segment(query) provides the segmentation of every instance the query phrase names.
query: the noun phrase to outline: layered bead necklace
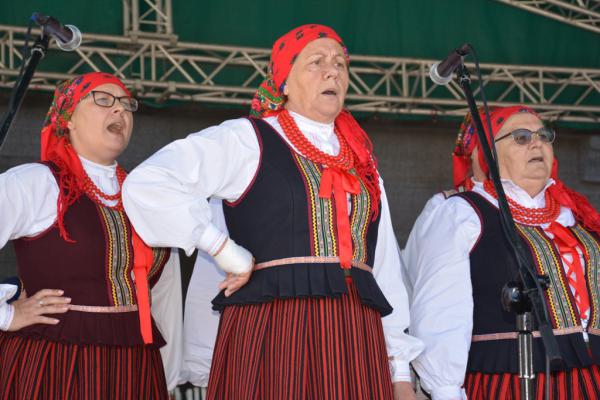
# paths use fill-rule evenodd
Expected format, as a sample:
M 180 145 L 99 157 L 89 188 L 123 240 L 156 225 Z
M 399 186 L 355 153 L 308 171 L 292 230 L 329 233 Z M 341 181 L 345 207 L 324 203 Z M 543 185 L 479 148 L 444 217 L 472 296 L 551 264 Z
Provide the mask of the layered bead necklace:
M 337 156 L 332 156 L 320 150 L 309 141 L 299 128 L 287 109 L 285 109 L 279 113 L 277 118 L 286 136 L 297 150 L 305 157 L 318 164 L 326 165 L 331 168 L 338 168 L 342 170 L 347 171 L 354 167 L 354 155 L 345 139 L 339 133 L 337 129 L 333 129 L 340 145 L 340 150 Z
M 506 195 L 512 216 L 519 223 L 527 225 L 541 225 L 553 222 L 559 216 L 561 207 L 559 202 L 555 198 L 551 196 L 548 190 L 545 191 L 545 206 L 541 208 L 528 208 L 521 205 Z M 492 182 L 489 180 L 485 180 L 483 185 L 486 192 L 496 199 L 498 198 L 497 194 Z
M 127 173 L 118 165 L 116 169 L 116 174 L 119 187 L 119 190 L 116 194 L 112 195 L 105 194 L 91 179 L 86 172 L 83 186 L 83 190 L 89 198 L 98 204 L 119 211 L 123 211 L 123 207 L 121 193 L 121 189 Z M 116 201 L 116 204 L 112 206 L 106 204 L 107 201 Z

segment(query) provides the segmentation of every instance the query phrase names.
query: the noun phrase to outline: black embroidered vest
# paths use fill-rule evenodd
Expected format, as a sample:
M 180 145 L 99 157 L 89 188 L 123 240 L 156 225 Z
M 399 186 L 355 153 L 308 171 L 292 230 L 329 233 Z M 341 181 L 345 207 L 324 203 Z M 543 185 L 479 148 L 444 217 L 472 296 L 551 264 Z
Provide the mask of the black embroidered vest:
M 248 283 L 229 298 L 225 298 L 222 293 L 213 300 L 214 309 L 221 309 L 230 304 L 245 304 L 265 302 L 277 298 L 337 296 L 347 292 L 344 275 L 339 263 L 314 261 L 338 256 L 335 201 L 318 197 L 319 185 L 323 167 L 297 154 L 268 123 L 260 119 L 251 119 L 261 148 L 260 164 L 255 179 L 244 195 L 233 204 L 224 203 L 224 214 L 231 238 L 251 252 L 255 258 L 257 264 L 277 260 L 282 260 L 278 266 L 256 270 Z M 371 219 L 371 207 L 380 207 L 372 204 L 366 187 L 361 184 L 361 193 L 352 196 L 350 217 L 353 248 L 353 264 L 373 267 L 379 220 Z M 392 309 L 379 288 L 371 272 L 353 266 L 351 274 L 363 303 L 380 311 L 383 316 L 391 313 Z M 312 262 L 303 262 L 302 257 L 310 258 Z M 290 262 L 285 262 L 290 258 L 295 258 Z
M 518 373 L 518 360 L 515 315 L 503 310 L 501 303 L 501 291 L 505 283 L 516 280 L 517 274 L 516 260 L 502 231 L 498 209 L 476 192 L 464 192 L 456 195 L 468 201 L 478 214 L 481 222 L 481 234 L 470 255 L 470 269 L 474 303 L 473 320 L 473 333 L 467 370 L 471 372 L 500 373 L 506 372 Z M 600 363 L 600 334 L 598 312 L 598 304 L 600 289 L 600 245 L 597 237 L 578 224 L 570 228 L 587 254 L 585 269 L 590 291 L 591 315 L 587 329 L 590 347 L 589 351 L 582 334 L 583 330 L 577 307 L 569 286 L 560 255 L 552 240 L 548 238 L 540 227 L 517 224 L 517 230 L 524 244 L 530 251 L 530 261 L 539 274 L 547 274 L 550 278 L 550 287 L 544 294 L 553 327 L 564 361 L 560 369 L 570 369 Z M 545 366 L 544 349 L 541 339 L 534 334 L 533 356 L 535 372 L 542 372 Z

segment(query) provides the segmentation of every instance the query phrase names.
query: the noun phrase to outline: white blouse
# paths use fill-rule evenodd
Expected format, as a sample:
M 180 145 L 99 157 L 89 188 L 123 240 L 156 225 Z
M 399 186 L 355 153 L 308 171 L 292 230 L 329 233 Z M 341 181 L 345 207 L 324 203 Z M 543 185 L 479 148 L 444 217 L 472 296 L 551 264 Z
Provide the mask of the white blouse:
M 207 199 L 212 198 L 236 201 L 250 185 L 259 165 L 260 157 L 260 147 L 252 125 L 248 119 L 227 120 L 221 124 L 190 135 L 186 138 L 169 144 L 138 166 L 126 179 L 123 190 L 124 206 L 137 231 L 149 245 L 180 247 L 190 254 L 197 248 L 213 255 L 228 236 L 212 222 L 212 213 Z M 422 349 L 422 342 L 404 333 L 409 323 L 408 300 L 401 276 L 401 261 L 393 230 L 385 192 L 380 181 L 382 192 L 381 198 L 382 206 L 381 219 L 373 271 L 376 281 L 389 302 L 394 308 L 394 312 L 382 319 L 387 347 L 394 381 L 410 381 L 409 363 Z M 319 149 L 331 155 L 337 154 L 339 147 L 333 124 L 323 124 L 310 120 L 295 113 L 291 113 L 302 132 Z M 287 141 L 275 116 L 264 119 Z
M 403 255 L 407 270 L 406 278 L 412 288 L 410 333 L 425 342 L 425 351 L 413 361 L 413 365 L 420 377 L 422 385 L 432 396 L 434 400 L 465 399 L 465 394 L 461 387 L 464 381 L 473 325 L 472 319 L 473 307 L 469 254 L 478 239 L 481 229 L 479 217 L 470 204 L 460 197 L 452 197 L 446 200 L 439 193 L 431 202 L 413 228 Z M 545 190 L 555 182 L 550 179 L 543 191 L 533 198 L 521 188 L 509 180 L 502 181 L 506 194 L 521 205 L 530 208 L 545 207 Z M 563 207 L 556 221 L 567 227 L 575 224 L 575 218 L 570 210 Z M 484 191 L 482 183 L 476 182 L 473 191 L 481 194 L 497 208 L 497 200 Z M 542 228 L 548 228 L 546 223 Z

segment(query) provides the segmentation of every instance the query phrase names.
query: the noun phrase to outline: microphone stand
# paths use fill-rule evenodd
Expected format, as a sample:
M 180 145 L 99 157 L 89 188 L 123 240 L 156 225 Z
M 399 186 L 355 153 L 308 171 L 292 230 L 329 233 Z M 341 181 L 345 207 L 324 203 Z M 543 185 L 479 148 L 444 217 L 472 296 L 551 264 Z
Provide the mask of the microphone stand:
M 8 110 L 4 114 L 0 123 L 0 151 L 6 138 L 7 134 L 20 107 L 23 101 L 24 97 L 38 64 L 45 55 L 48 48 L 50 36 L 42 33 L 34 44 L 31 51 L 31 55 L 27 61 L 24 60 L 27 64 L 23 71 L 19 76 L 13 87 L 10 98 Z
M 502 302 L 506 310 L 516 313 L 516 322 L 518 334 L 518 346 L 520 391 L 522 400 L 533 400 L 535 396 L 534 387 L 533 357 L 532 346 L 533 318 L 535 315 L 546 352 L 547 365 L 562 361 L 559 348 L 545 307 L 542 290 L 547 289 L 548 277 L 544 275 L 537 275 L 515 226 L 500 179 L 497 163 L 492 154 L 491 147 L 494 146 L 493 137 L 486 138 L 485 131 L 477 109 L 471 86 L 471 80 L 467 69 L 461 59 L 458 71 L 458 81 L 466 97 L 473 120 L 476 125 L 478 137 L 484 154 L 497 195 L 500 212 L 500 218 L 504 233 L 510 244 L 517 261 L 520 281 L 516 283 L 512 282 L 503 287 Z M 547 375 L 546 384 L 551 379 Z

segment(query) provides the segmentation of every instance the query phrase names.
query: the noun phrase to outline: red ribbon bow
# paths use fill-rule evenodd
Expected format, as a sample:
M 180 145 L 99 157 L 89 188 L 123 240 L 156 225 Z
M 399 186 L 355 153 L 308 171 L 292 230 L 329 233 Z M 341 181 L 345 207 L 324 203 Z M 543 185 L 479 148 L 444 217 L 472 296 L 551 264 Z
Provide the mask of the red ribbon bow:
M 579 252 L 577 250 L 578 242 L 569 229 L 556 222 L 552 222 L 548 227 L 548 231 L 555 235 L 554 241 L 558 248 L 561 255 L 570 254 L 572 259 L 570 263 L 563 256 L 564 263 L 567 264 L 567 276 L 569 283 L 575 290 L 576 303 L 582 318 L 586 318 L 590 307 L 589 296 L 585 279 L 583 268 L 581 264 Z M 575 279 L 571 278 L 574 273 Z
M 348 171 L 343 170 L 336 168 L 325 168 L 322 174 L 318 197 L 330 199 L 333 192 L 336 207 L 339 248 L 339 255 L 342 268 L 351 269 L 352 251 L 352 242 L 347 204 L 347 194 L 359 194 L 361 189 L 360 182 L 357 176 Z

